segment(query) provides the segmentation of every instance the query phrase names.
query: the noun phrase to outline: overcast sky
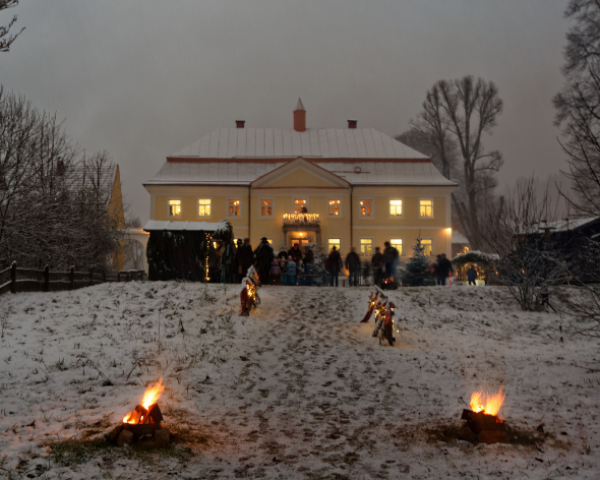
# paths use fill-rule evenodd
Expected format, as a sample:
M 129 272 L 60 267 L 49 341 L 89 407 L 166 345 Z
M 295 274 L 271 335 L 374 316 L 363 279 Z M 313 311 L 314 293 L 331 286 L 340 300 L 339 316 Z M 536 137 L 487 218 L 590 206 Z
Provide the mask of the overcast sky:
M 13 13 L 19 16 L 17 26 L 27 27 L 8 53 L 0 53 L 0 82 L 8 89 L 26 96 L 36 107 L 59 113 L 73 139 L 89 151 L 107 150 L 121 168 L 124 192 L 135 214 L 145 221 L 149 215 L 149 196 L 140 184 L 158 171 L 168 155 L 184 147 L 218 127 L 233 127 L 235 119 L 245 119 L 247 127 L 292 127 L 292 112 L 299 96 L 304 101 L 308 127 L 345 127 L 347 118 L 356 118 L 360 127 L 373 127 L 393 136 L 404 131 L 419 110 L 426 92 L 438 79 L 455 79 L 469 73 L 497 83 L 505 107 L 494 133 L 485 144 L 502 152 L 506 161 L 500 176 L 503 188 L 533 171 L 545 175 L 560 171 L 565 161 L 557 141 L 552 98 L 564 82 L 560 72 L 567 22 L 563 15 L 567 0 L 125 0 L 22 0 L 19 6 L 0 15 L 3 24 Z

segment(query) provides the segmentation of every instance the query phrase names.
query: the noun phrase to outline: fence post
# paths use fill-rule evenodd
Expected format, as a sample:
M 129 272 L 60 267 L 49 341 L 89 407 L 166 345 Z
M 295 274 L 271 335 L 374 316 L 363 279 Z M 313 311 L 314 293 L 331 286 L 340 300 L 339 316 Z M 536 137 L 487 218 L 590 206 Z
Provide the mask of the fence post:
M 49 284 L 50 278 L 49 267 L 47 264 L 44 269 L 44 290 L 45 292 L 49 292 L 50 290 Z
M 17 262 L 15 261 L 14 260 L 11 266 L 11 291 L 12 293 L 16 293 L 16 289 L 17 271 Z
M 70 290 L 74 290 L 75 276 L 74 266 L 71 266 L 70 269 Z
M 93 286 L 94 284 L 94 277 L 93 279 L 94 268 L 92 267 L 91 266 L 89 275 L 90 281 L 90 286 Z

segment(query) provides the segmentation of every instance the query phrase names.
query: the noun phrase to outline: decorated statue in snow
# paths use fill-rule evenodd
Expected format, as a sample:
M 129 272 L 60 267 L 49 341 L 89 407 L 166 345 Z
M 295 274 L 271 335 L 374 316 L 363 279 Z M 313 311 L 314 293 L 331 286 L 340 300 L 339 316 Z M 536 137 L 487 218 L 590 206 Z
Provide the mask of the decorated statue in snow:
M 248 316 L 253 306 L 255 308 L 260 303 L 260 299 L 258 295 L 258 288 L 260 284 L 254 267 L 253 266 L 248 269 L 247 276 L 242 281 L 240 294 L 241 310 L 241 316 Z
M 386 301 L 386 303 L 380 302 L 379 301 L 375 309 L 375 327 L 371 336 L 379 338 L 379 343 L 381 346 L 386 339 L 390 346 L 394 346 L 395 338 L 393 335 L 394 329 L 394 322 L 393 317 L 395 313 L 395 303 Z
M 367 312 L 363 318 L 360 323 L 367 323 L 370 319 L 376 306 L 379 293 L 379 292 L 375 291 L 372 295 L 369 296 L 369 307 Z

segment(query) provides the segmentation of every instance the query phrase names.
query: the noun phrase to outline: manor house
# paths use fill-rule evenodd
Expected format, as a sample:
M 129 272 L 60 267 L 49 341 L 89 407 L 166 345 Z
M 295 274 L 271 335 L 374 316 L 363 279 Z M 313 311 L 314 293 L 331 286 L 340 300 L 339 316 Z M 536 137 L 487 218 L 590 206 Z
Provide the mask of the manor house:
M 151 197 L 151 222 L 154 229 L 186 229 L 179 222 L 186 222 L 187 228 L 194 229 L 195 222 L 217 222 L 226 218 L 232 225 L 237 238 L 249 237 L 253 246 L 257 246 L 261 237 L 267 237 L 275 249 L 288 248 L 296 242 L 303 244 L 312 243 L 328 251 L 335 246 L 345 253 L 354 245 L 360 254 L 369 256 L 387 240 L 397 247 L 405 261 L 412 253 L 411 247 L 420 234 L 426 247 L 426 254 L 451 253 L 451 194 L 457 186 L 436 169 L 429 158 L 374 128 L 358 128 L 356 120 L 348 120 L 347 128 L 307 128 L 305 110 L 300 99 L 293 114 L 293 128 L 246 128 L 244 120 L 237 120 L 235 128 L 218 128 L 191 145 L 168 157 L 159 172 L 144 184 Z

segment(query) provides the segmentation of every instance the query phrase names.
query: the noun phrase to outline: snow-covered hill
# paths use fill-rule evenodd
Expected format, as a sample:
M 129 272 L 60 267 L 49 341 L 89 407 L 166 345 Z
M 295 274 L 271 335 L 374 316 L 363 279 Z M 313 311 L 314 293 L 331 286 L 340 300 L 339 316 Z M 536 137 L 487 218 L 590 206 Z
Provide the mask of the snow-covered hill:
M 0 318 L 8 319 L 0 347 L 0 477 L 84 479 L 103 478 L 280 478 L 284 479 L 443 478 L 600 478 L 600 437 L 597 423 L 600 403 L 599 340 L 569 334 L 570 319 L 564 314 L 523 312 L 500 287 L 439 287 L 398 290 L 390 294 L 397 307 L 398 345 L 381 347 L 371 335 L 373 323 L 360 324 L 368 303 L 369 288 L 266 287 L 259 291 L 263 302 L 250 317 L 239 317 L 239 286 L 157 282 L 101 285 L 72 292 L 5 295 L 0 298 Z M 464 442 L 445 443 L 433 441 L 424 431 L 449 423 L 460 425 L 460 415 L 475 388 L 494 390 L 503 384 L 507 395 L 501 414 L 511 424 L 533 432 L 541 423 L 549 436 L 542 448 L 506 445 L 471 445 Z M 183 443 L 170 451 L 145 453 L 129 449 L 108 448 L 95 441 L 135 406 L 147 384 L 161 377 L 167 389 L 160 402 L 166 418 Z

